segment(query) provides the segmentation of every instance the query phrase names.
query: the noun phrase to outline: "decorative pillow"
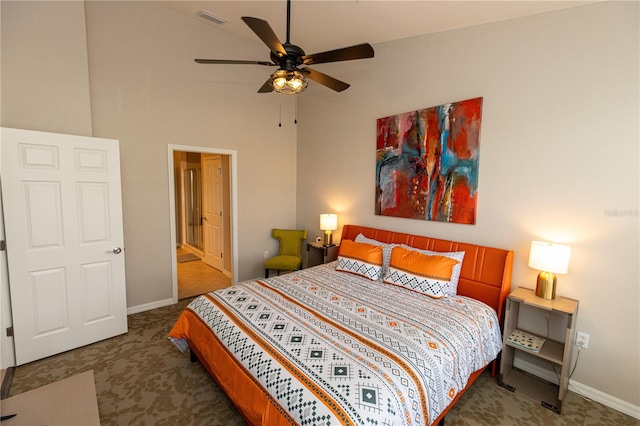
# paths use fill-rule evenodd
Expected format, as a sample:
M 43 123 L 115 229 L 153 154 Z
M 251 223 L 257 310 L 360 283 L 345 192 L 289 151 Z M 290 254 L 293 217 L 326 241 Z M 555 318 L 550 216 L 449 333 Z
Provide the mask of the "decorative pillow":
M 440 298 L 447 295 L 454 265 L 458 263 L 458 261 L 445 256 L 437 255 L 427 255 L 400 247 L 395 247 L 392 251 L 390 264 L 383 280 L 386 283 L 392 284 L 408 288 L 412 290 L 420 292 L 434 298 Z
M 382 269 L 381 273 L 380 278 L 382 278 L 388 269 L 391 256 L 391 252 L 393 248 L 397 246 L 397 244 L 381 242 L 377 240 L 369 238 L 360 233 L 356 236 L 355 241 L 358 242 L 374 245 L 382 247 L 383 258 L 382 265 Z
M 342 240 L 340 245 L 336 270 L 348 272 L 363 276 L 374 281 L 380 279 L 381 275 L 383 251 L 381 247 L 369 244 L 361 243 L 348 240 Z
M 458 281 L 460 277 L 461 269 L 465 253 L 464 251 L 456 252 L 440 252 L 416 248 L 402 244 L 401 247 L 410 250 L 416 251 L 423 254 L 428 255 L 438 255 L 448 257 L 459 262 L 454 266 L 447 294 L 453 296 L 457 294 Z

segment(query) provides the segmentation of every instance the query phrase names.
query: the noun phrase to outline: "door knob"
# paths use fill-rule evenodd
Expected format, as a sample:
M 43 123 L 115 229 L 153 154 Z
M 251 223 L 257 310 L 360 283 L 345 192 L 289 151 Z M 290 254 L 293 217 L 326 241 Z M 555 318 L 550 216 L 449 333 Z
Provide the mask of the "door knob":
M 114 254 L 118 254 L 122 252 L 122 249 L 120 247 L 116 247 L 110 252 L 109 251 L 106 253 L 109 253 L 113 252 Z

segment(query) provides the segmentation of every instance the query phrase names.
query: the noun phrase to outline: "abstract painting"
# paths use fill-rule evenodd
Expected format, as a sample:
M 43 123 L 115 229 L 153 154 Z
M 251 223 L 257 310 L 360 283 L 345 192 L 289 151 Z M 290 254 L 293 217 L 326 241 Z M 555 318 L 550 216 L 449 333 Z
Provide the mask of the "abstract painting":
M 458 102 L 446 104 L 378 119 L 377 125 L 376 178 L 375 214 L 379 215 L 464 224 L 476 224 L 479 150 L 479 140 L 483 97 Z

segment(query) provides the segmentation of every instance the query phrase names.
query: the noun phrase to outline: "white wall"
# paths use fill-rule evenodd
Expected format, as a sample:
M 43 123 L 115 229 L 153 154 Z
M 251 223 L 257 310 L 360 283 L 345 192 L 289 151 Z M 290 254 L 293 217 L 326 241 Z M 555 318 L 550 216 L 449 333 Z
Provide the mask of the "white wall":
M 301 97 L 298 139 L 298 227 L 306 227 L 313 236 L 318 232 L 319 213 L 339 213 L 339 225 L 351 223 L 515 249 L 513 286 L 534 287 L 537 272 L 527 267 L 530 241 L 538 239 L 568 243 L 573 248 L 569 274 L 559 276 L 558 295 L 580 299 L 578 330 L 591 334 L 589 349 L 582 351 L 573 380 L 614 397 L 633 411 L 640 406 L 639 226 L 639 86 L 638 2 L 610 2 L 377 45 L 375 59 L 328 65 L 317 69 L 353 84 L 342 97 L 314 87 L 312 96 Z M 374 216 L 376 118 L 480 96 L 484 97 L 480 150 L 479 194 L 477 225 L 449 224 Z M 606 210 L 633 211 L 633 216 L 610 217 Z
M 275 250 L 278 244 L 269 237 L 272 226 L 295 226 L 295 127 L 289 124 L 278 127 L 279 97 L 256 93 L 268 75 L 270 69 L 261 67 L 203 66 L 192 61 L 197 57 L 230 57 L 237 51 L 265 54 L 261 43 L 229 38 L 223 31 L 148 2 L 88 2 L 86 6 L 94 132 L 96 136 L 115 138 L 121 140 L 124 215 L 129 307 L 170 297 L 170 257 L 167 161 L 167 144 L 193 145 L 238 151 L 239 276 L 234 278 L 242 280 L 263 275 L 263 250 Z M 265 212 L 264 205 L 274 206 Z
M 2 125 L 8 127 L 91 136 L 91 117 L 84 1 L 50 2 L 22 2 L 2 1 L 1 87 Z M 30 84 L 15 84 L 19 80 Z

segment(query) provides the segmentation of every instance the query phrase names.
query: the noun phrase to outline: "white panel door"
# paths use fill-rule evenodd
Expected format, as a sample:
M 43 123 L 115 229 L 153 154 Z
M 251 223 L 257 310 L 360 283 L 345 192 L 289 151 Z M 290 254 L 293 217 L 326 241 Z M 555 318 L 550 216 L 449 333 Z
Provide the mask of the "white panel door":
M 2 188 L 16 359 L 17 366 L 127 332 L 126 296 L 119 153 L 119 142 L 114 140 L 2 128 L 0 143 L 2 151 L 1 158 Z
M 220 155 L 207 154 L 203 154 L 202 159 L 203 180 L 202 191 L 203 208 L 204 262 L 217 269 L 223 270 L 223 223 L 222 219 L 223 215 L 222 180 L 222 159 Z

